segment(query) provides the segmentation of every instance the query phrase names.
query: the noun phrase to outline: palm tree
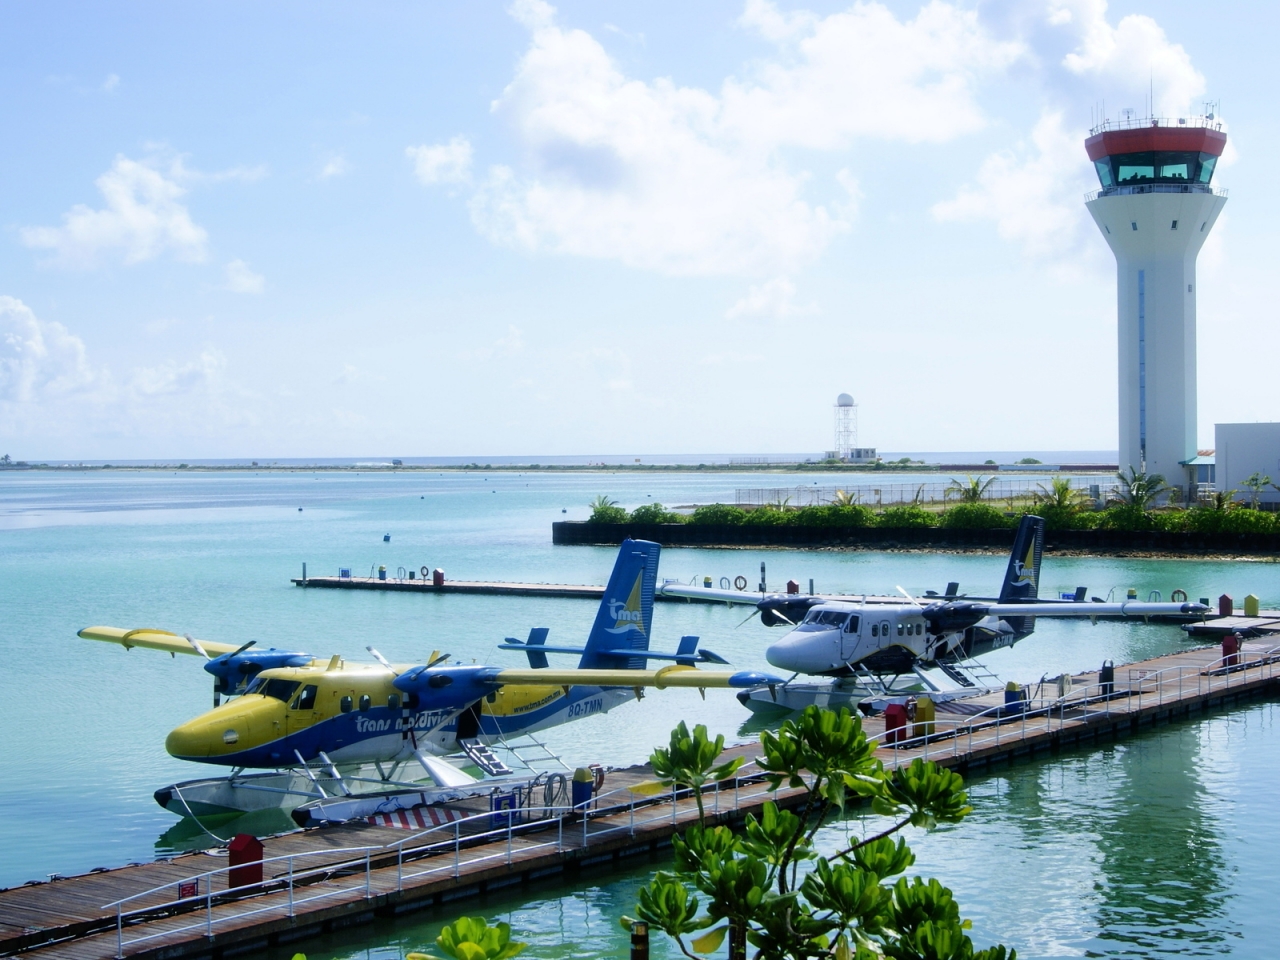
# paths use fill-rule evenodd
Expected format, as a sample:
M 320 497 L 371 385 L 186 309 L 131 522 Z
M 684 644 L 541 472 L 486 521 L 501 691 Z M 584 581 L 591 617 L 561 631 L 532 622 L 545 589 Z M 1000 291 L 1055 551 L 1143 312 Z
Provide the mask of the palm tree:
M 1054 477 L 1048 487 L 1043 484 L 1037 484 L 1039 491 L 1034 494 L 1034 500 L 1037 506 L 1045 507 L 1063 512 L 1075 512 L 1079 507 L 1083 498 L 1082 492 L 1072 486 L 1068 477 Z
M 589 502 L 588 506 L 594 511 L 601 510 L 605 510 L 611 507 L 617 506 L 617 501 L 610 499 L 605 495 L 601 494 Z
M 1210 494 L 1207 500 L 1209 509 L 1220 512 L 1224 512 L 1229 511 L 1236 507 L 1235 496 L 1237 492 L 1235 489 L 1228 491 L 1218 491 Z
M 837 489 L 831 502 L 835 506 L 851 506 L 857 503 L 859 499 L 859 494 L 855 493 L 851 494 L 843 490 Z
M 1130 465 L 1127 477 L 1123 470 L 1117 474 L 1122 488 L 1113 496 L 1114 502 L 1144 513 L 1153 507 L 1160 496 L 1169 489 L 1162 475 L 1140 472 Z
M 979 503 L 983 498 L 987 491 L 996 480 L 995 475 L 985 480 L 981 477 L 968 476 L 966 484 L 953 479 L 945 492 L 948 495 L 955 493 L 959 500 L 964 503 Z
M 1250 493 L 1250 502 L 1251 508 L 1256 510 L 1258 506 L 1258 499 L 1263 488 L 1269 486 L 1273 486 L 1271 476 L 1256 472 L 1242 481 L 1243 486 L 1249 489 Z

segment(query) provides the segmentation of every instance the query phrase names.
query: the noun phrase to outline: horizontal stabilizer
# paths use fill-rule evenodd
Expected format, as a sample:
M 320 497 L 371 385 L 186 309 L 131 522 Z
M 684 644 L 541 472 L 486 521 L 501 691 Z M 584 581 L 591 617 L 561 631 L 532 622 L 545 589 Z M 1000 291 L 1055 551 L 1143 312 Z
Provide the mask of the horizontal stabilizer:
M 655 687 L 659 689 L 674 687 L 693 688 L 749 688 L 757 686 L 783 683 L 782 678 L 755 671 L 742 671 L 734 672 L 701 670 L 678 663 L 655 670 L 599 669 L 556 670 L 496 669 L 485 677 L 491 683 L 507 685 L 535 685 L 554 684 L 613 687 Z

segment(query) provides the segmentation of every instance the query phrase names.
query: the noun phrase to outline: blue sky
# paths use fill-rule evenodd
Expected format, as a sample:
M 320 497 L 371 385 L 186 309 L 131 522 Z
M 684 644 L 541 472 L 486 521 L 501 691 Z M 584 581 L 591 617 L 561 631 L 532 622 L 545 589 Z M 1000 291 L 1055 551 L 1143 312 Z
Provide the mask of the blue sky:
M 1199 112 L 1205 99 L 1220 100 L 1232 143 L 1216 178 L 1232 197 L 1200 260 L 1200 437 L 1210 445 L 1214 421 L 1275 419 L 1277 200 L 1270 161 L 1276 138 L 1275 4 L 1104 3 L 1099 0 L 828 4 L 520 3 L 506 4 L 8 3 L 0 7 L 0 115 L 7 147 L 0 155 L 0 446 L 18 458 L 534 454 L 822 450 L 831 444 L 831 402 L 844 390 L 859 400 L 862 443 L 886 449 L 1108 449 L 1116 445 L 1114 262 L 1083 208 L 1082 194 L 1096 186 L 1082 146 L 1095 105 L 1144 111 L 1149 87 L 1163 115 Z

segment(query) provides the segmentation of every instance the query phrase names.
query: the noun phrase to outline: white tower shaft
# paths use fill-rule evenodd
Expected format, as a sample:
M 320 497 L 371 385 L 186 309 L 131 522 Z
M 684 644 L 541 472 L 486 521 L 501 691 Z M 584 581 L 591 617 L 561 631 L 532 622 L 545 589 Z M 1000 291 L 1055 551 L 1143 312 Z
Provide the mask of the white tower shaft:
M 1119 412 L 1119 465 L 1162 475 L 1171 483 L 1180 483 L 1184 469 L 1180 464 L 1196 456 L 1197 438 L 1196 340 L 1196 258 L 1225 203 L 1225 197 L 1215 192 L 1156 192 L 1104 194 L 1088 202 L 1087 207 L 1117 259 Z

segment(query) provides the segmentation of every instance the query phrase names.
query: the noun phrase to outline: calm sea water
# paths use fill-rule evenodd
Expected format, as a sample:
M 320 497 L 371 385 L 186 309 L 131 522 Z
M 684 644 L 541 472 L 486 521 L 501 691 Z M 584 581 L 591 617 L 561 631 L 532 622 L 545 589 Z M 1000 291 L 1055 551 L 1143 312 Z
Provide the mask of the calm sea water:
M 170 759 L 162 749 L 166 732 L 209 705 L 212 684 L 195 659 L 88 642 L 74 636 L 84 625 L 153 626 L 212 640 L 285 644 L 362 659 L 370 642 L 391 660 L 420 661 L 439 648 L 462 660 L 520 664 L 494 645 L 542 625 L 564 642 L 584 639 L 595 605 L 584 601 L 418 596 L 297 589 L 288 582 L 307 561 L 309 573 L 440 566 L 453 578 L 603 583 L 613 563 L 613 549 L 550 546 L 550 523 L 586 516 L 586 501 L 603 492 L 631 507 L 655 498 L 669 505 L 732 499 L 735 488 L 805 483 L 805 478 L 750 475 L 521 474 L 204 474 L 96 473 L 0 473 L 0 654 L 4 659 L 0 703 L 0 885 L 139 860 L 208 841 L 153 803 L 154 788 L 213 772 Z M 1265 705 L 1049 763 L 1026 765 L 975 784 L 978 813 L 965 824 L 921 841 L 922 864 L 958 889 L 985 940 L 1002 938 L 1030 956 L 1240 952 L 1257 943 L 1240 905 L 1254 903 L 1278 858 L 1261 804 L 1276 791 L 1280 757 L 1272 708 Z M 754 585 L 763 560 L 771 584 L 813 578 L 818 590 L 920 593 L 957 579 L 972 594 L 996 590 L 1005 562 L 989 556 L 778 551 L 665 550 L 661 575 L 683 579 L 743 575 Z M 642 761 L 680 717 L 744 739 L 745 710 L 728 694 L 665 691 L 610 714 L 552 731 L 547 738 L 569 763 Z M 1280 604 L 1279 567 L 1266 563 L 1105 560 L 1048 557 L 1042 577 L 1045 593 L 1086 585 L 1092 593 L 1185 589 L 1191 597 L 1257 594 L 1268 607 Z M 1034 637 L 987 660 L 1001 676 L 1022 681 L 1172 651 L 1186 644 L 1176 629 L 1143 625 L 1042 623 Z M 623 949 L 614 919 L 631 908 L 642 868 L 574 891 L 556 889 L 528 905 L 493 902 L 540 943 L 579 943 L 556 957 Z M 655 644 L 669 647 L 688 633 L 741 667 L 764 667 L 763 648 L 780 634 L 725 608 L 663 603 L 655 615 Z M 374 957 L 425 942 L 429 924 L 379 932 Z M 363 956 L 364 932 L 332 956 Z

